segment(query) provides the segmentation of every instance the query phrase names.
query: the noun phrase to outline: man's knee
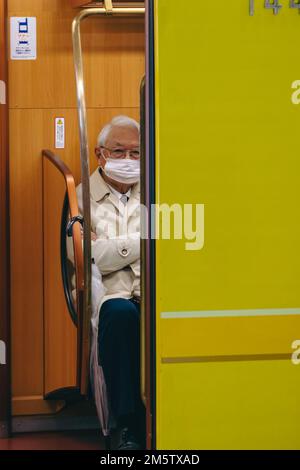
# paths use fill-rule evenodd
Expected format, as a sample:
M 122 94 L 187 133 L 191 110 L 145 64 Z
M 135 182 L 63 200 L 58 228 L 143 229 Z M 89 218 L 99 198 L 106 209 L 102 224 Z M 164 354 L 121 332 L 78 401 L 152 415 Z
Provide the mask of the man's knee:
M 111 325 L 115 324 L 120 325 L 124 325 L 130 324 L 137 323 L 139 319 L 139 315 L 137 310 L 133 303 L 129 300 L 119 298 L 121 299 L 111 299 L 107 301 L 103 304 L 103 314 L 105 311 L 106 321 Z M 100 313 L 100 319 L 101 317 L 101 312 Z

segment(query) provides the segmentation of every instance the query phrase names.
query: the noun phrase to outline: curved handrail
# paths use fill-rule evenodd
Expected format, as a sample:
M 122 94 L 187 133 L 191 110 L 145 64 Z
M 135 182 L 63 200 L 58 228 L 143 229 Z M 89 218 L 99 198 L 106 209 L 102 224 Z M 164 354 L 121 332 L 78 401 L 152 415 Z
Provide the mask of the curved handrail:
M 83 223 L 83 216 L 78 216 L 71 218 L 68 223 L 69 213 L 69 203 L 67 191 L 64 200 L 62 212 L 61 217 L 61 238 L 60 242 L 61 256 L 61 271 L 63 283 L 65 297 L 69 312 L 73 322 L 76 327 L 78 327 L 78 317 L 76 307 L 74 304 L 72 293 L 69 287 L 69 279 L 67 261 L 68 257 L 67 244 L 67 237 L 73 237 L 73 226 L 75 222 Z M 75 269 L 75 275 L 76 273 L 76 267 Z M 70 224 L 72 226 L 69 228 Z
M 63 176 L 66 184 L 66 188 L 69 202 L 70 216 L 71 218 L 75 217 L 79 215 L 79 211 L 78 207 L 76 189 L 74 177 L 69 169 L 65 164 L 59 157 L 49 150 L 43 150 L 42 155 L 48 159 L 60 172 Z M 83 291 L 84 287 L 83 264 L 83 260 L 82 243 L 81 232 L 78 224 L 73 227 L 74 252 L 76 275 L 77 284 L 78 290 Z
M 62 271 L 64 285 L 65 295 L 69 311 L 72 319 L 77 325 L 77 339 L 78 343 L 77 350 L 77 384 L 80 388 L 82 363 L 82 322 L 84 282 L 83 256 L 81 232 L 79 223 L 75 223 L 72 228 L 73 243 L 74 251 L 74 261 L 76 281 L 76 321 L 74 317 L 74 311 L 70 307 L 70 303 L 68 302 L 69 294 L 66 290 L 64 274 Z M 76 189 L 74 177 L 69 169 L 59 157 L 49 150 L 42 150 L 42 156 L 47 159 L 57 168 L 64 178 L 66 186 L 66 194 L 62 214 L 62 220 L 66 209 L 66 204 L 72 220 L 79 216 L 79 211 L 78 207 Z M 68 236 L 65 232 L 64 237 Z M 63 235 L 61 232 L 61 238 Z
M 60 172 L 63 176 L 65 181 L 68 196 L 70 211 L 70 217 L 72 218 L 78 216 L 79 212 L 77 200 L 75 181 L 73 176 L 70 170 L 67 166 L 59 157 L 49 150 L 43 150 L 42 152 L 43 156 L 47 158 Z M 83 290 L 84 286 L 83 269 L 83 257 L 82 248 L 81 233 L 79 225 L 75 225 L 73 229 L 74 249 L 74 253 L 76 272 L 76 284 L 79 290 Z

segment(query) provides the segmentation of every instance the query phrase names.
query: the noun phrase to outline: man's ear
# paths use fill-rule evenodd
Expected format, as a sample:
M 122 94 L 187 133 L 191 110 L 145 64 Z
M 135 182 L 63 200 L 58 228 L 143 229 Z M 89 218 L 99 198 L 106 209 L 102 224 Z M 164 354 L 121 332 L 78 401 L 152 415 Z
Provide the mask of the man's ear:
M 101 163 L 101 151 L 100 147 L 95 147 L 94 152 L 95 150 L 96 159 L 97 157 L 98 165 L 102 164 Z

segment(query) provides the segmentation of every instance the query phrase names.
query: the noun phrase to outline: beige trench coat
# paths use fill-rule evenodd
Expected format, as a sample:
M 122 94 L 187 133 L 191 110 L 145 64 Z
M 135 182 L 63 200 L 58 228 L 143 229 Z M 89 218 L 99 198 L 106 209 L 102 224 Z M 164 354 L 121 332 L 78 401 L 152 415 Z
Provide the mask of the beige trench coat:
M 100 307 L 106 300 L 119 297 L 127 299 L 133 297 L 140 297 L 140 185 L 136 184 L 132 188 L 128 202 L 125 206 L 110 189 L 105 182 L 97 169 L 90 177 L 91 215 L 91 229 L 97 236 L 97 240 L 92 242 L 92 257 L 94 261 L 92 268 L 92 309 L 91 328 L 92 332 L 90 362 L 90 375 L 97 411 L 103 434 L 108 435 L 111 427 L 115 427 L 114 417 L 109 414 L 108 400 L 104 376 L 102 368 L 98 363 L 98 328 Z M 77 186 L 78 209 L 82 212 L 82 185 Z
M 92 241 L 92 257 L 102 276 L 102 280 L 107 293 L 101 300 L 101 304 L 106 300 L 118 297 L 128 299 L 134 296 L 140 298 L 140 187 L 139 183 L 133 186 L 128 203 L 124 206 L 112 192 L 101 176 L 98 167 L 90 177 L 91 211 L 91 229 L 98 237 L 96 241 Z M 77 192 L 79 209 L 82 213 L 82 186 L 78 185 Z

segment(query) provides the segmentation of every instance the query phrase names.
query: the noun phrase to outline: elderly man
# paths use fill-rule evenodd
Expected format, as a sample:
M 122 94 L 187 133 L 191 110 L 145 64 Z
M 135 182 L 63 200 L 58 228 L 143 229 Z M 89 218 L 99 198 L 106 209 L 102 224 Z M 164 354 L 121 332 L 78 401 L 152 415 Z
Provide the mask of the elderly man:
M 117 422 L 119 433 L 117 449 L 137 449 L 145 447 L 145 408 L 140 397 L 140 365 L 139 342 L 140 294 L 140 214 L 139 210 L 140 198 L 140 157 L 139 124 L 134 120 L 126 116 L 117 116 L 103 128 L 98 137 L 95 152 L 99 166 L 90 178 L 92 239 L 92 256 L 101 273 L 106 292 L 100 308 L 98 341 L 99 347 L 99 363 L 102 367 L 106 383 L 111 416 Z M 81 189 L 79 185 L 78 194 L 80 200 Z

